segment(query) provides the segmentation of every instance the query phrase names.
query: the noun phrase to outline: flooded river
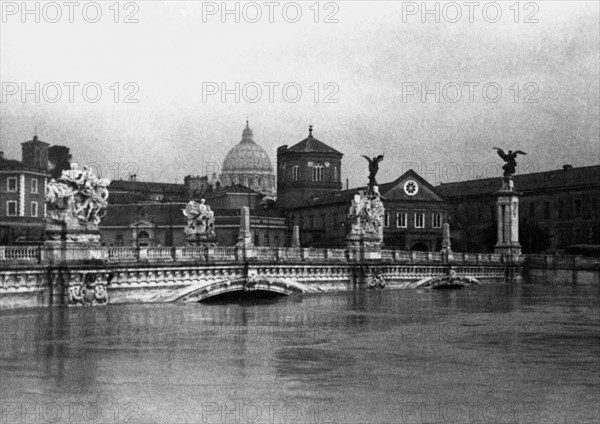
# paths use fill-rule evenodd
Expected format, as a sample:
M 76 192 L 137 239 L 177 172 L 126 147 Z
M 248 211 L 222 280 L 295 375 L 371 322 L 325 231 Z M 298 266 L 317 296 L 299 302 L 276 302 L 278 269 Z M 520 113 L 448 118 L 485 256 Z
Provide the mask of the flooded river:
M 2 342 L 0 371 L 1 423 L 128 423 L 557 423 L 600 423 L 600 295 L 597 287 L 584 286 L 498 285 L 451 291 L 390 290 L 251 299 L 225 299 L 199 304 L 138 304 L 83 308 L 46 308 L 0 312 Z

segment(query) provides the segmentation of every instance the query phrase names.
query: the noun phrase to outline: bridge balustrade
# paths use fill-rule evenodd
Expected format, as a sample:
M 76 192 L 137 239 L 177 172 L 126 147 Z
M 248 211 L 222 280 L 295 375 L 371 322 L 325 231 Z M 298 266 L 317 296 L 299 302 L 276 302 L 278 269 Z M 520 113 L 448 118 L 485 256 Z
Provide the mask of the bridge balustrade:
M 207 261 L 207 250 L 205 247 L 197 246 L 187 246 L 189 247 L 176 248 L 176 260 L 181 261 Z
M 71 262 L 95 260 L 113 263 L 152 262 L 188 262 L 225 261 L 230 262 L 243 261 L 247 257 L 251 257 L 260 262 L 302 261 L 307 262 L 353 262 L 355 257 L 346 249 L 301 248 L 281 247 L 260 247 L 242 248 L 234 246 L 219 246 L 215 247 L 199 246 L 157 247 L 90 247 L 86 248 L 65 246 L 0 246 L 0 263 L 50 263 Z M 442 263 L 459 264 L 508 263 L 517 259 L 506 255 L 487 253 L 467 253 L 453 252 L 450 256 L 437 252 L 423 252 L 381 249 L 381 257 L 383 261 L 397 263 Z M 527 263 L 548 266 L 576 266 L 580 264 L 587 263 L 588 259 L 576 256 L 527 255 Z M 254 256 L 245 256 L 249 251 L 255 251 Z M 596 259 L 590 258 L 591 263 L 597 263 Z
M 258 247 L 256 248 L 257 254 L 257 258 L 258 260 L 267 261 L 275 261 L 278 259 L 277 256 L 277 250 L 269 247 Z
M 147 253 L 147 259 L 150 261 L 174 261 L 173 254 L 173 249 L 170 247 L 146 247 Z
M 209 250 L 209 259 L 221 261 L 236 261 L 236 247 L 214 247 Z
M 108 250 L 108 257 L 109 261 L 114 262 L 134 262 L 138 261 L 138 256 L 136 247 L 109 247 Z
M 35 263 L 39 262 L 39 246 L 0 246 L 0 261 L 22 262 Z

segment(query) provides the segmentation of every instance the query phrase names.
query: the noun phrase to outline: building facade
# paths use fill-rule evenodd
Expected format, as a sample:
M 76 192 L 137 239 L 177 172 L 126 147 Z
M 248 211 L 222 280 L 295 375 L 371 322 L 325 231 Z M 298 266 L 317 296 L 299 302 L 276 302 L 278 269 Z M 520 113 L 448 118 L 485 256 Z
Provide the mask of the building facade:
M 575 168 L 566 164 L 562 169 L 544 172 L 517 175 L 513 177 L 515 187 L 520 194 L 519 202 L 520 240 L 524 253 L 552 253 L 563 250 L 572 245 L 591 244 L 600 246 L 600 166 L 594 166 Z M 496 240 L 495 194 L 500 188 L 501 183 L 500 178 L 467 181 L 445 184 L 436 187 L 437 191 L 447 199 L 452 209 L 450 221 L 454 236 L 461 250 L 485 252 L 493 250 Z
M 183 213 L 187 203 L 177 203 L 143 204 L 132 204 L 109 205 L 105 217 L 100 224 L 100 231 L 103 244 L 107 246 L 187 246 L 185 231 L 187 221 Z M 285 221 L 277 211 L 259 208 L 251 211 L 250 223 L 252 240 L 256 246 L 284 247 L 285 243 L 286 226 Z M 211 208 L 215 214 L 215 228 L 218 246 L 234 246 L 238 241 L 240 222 L 240 209 L 221 209 Z
M 35 135 L 32 140 L 22 143 L 22 161 L 5 159 L 2 153 L 0 157 L 0 215 L 0 244 L 8 244 L 20 242 L 42 242 L 45 223 L 45 189 L 50 176 L 48 169 L 48 149 L 50 145 L 40 140 Z
M 448 208 L 444 200 L 436 193 L 435 188 L 413 171 L 409 170 L 394 181 L 379 185 L 379 189 L 385 209 L 383 235 L 384 248 L 395 248 L 405 250 L 436 251 L 441 249 L 442 233 L 442 224 L 448 220 Z M 303 204 L 286 209 L 285 213 L 289 223 L 300 227 L 301 245 L 306 246 L 343 247 L 346 241 L 347 227 L 347 215 L 352 197 L 359 192 L 366 192 L 367 186 L 353 189 L 319 194 L 305 200 Z

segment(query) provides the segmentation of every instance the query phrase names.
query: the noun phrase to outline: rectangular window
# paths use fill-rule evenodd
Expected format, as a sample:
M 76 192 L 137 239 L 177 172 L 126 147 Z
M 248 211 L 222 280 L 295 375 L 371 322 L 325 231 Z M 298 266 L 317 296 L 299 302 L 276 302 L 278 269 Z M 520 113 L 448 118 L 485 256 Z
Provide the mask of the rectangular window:
M 407 213 L 405 212 L 398 212 L 396 215 L 396 227 L 399 228 L 407 228 Z
M 425 226 L 425 222 L 424 224 L 425 218 L 425 214 L 421 212 L 417 212 L 416 214 L 415 212 L 415 228 L 424 228 Z
M 558 219 L 563 221 L 565 213 L 564 212 L 564 204 L 562 200 L 559 200 L 557 206 L 557 211 Z
M 294 181 L 298 181 L 300 178 L 300 167 L 297 165 L 295 165 L 292 169 L 292 178 Z
M 326 228 L 326 216 L 325 214 L 321 214 L 321 228 L 324 229 Z
M 38 202 L 31 202 L 31 216 L 33 217 L 37 217 L 38 215 Z
M 17 216 L 17 202 L 15 201 L 7 201 L 7 215 L 10 216 Z
M 529 205 L 529 220 L 530 222 L 534 222 L 535 220 L 535 204 L 532 202 L 530 202 Z
M 390 221 L 390 214 L 389 212 L 385 212 L 384 217 L 384 227 L 389 227 Z
M 544 202 L 544 209 L 543 216 L 545 220 L 549 220 L 550 218 L 550 202 Z
M 7 181 L 7 191 L 10 192 L 16 192 L 17 190 L 17 178 L 8 178 Z
M 580 228 L 575 228 L 573 231 L 573 242 L 576 243 L 581 243 L 582 241 L 582 232 Z
M 440 213 L 434 213 L 432 217 L 433 224 L 433 228 L 441 228 L 442 226 L 442 214 Z
M 574 217 L 576 218 L 580 218 L 582 214 L 582 203 L 581 199 L 575 199 L 574 202 Z
M 259 234 L 255 234 L 254 237 L 254 245 L 256 246 L 260 246 Z
M 31 183 L 31 193 L 37 194 L 38 192 L 38 179 L 36 178 L 32 178 Z

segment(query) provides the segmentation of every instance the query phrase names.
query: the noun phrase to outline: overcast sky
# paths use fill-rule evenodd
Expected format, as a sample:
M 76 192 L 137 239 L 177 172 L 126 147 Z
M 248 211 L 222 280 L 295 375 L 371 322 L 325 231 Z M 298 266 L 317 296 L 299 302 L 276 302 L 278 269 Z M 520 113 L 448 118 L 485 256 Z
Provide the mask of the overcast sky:
M 98 23 L 86 22 L 80 6 L 69 23 L 68 8 L 61 6 L 62 18 L 55 24 L 56 9 L 40 10 L 40 23 L 31 15 L 21 15 L 21 2 L 4 2 L 0 36 L 0 73 L 2 88 L 0 143 L 6 157 L 20 159 L 20 143 L 32 137 L 35 127 L 41 140 L 70 147 L 75 161 L 100 165 L 103 178 L 126 177 L 133 162 L 140 180 L 181 182 L 186 174 L 201 174 L 221 163 L 227 151 L 239 141 L 247 118 L 257 140 L 275 163 L 277 146 L 294 144 L 307 137 L 309 124 L 314 124 L 314 136 L 344 153 L 343 174 L 353 186 L 367 183 L 366 161 L 359 156 L 385 154 L 378 180 L 384 182 L 396 178 L 411 165 L 433 184 L 476 177 L 480 173 L 490 176 L 501 162 L 491 147 L 518 148 L 529 153 L 519 161 L 522 172 L 555 169 L 567 163 L 577 166 L 600 164 L 599 93 L 599 2 L 520 2 L 518 18 L 510 2 L 500 2 L 501 19 L 494 23 L 496 10 L 481 3 L 469 20 L 469 9 L 460 1 L 462 18 L 455 24 L 456 8 L 440 4 L 439 24 L 431 14 L 423 24 L 421 11 L 408 15 L 422 3 L 362 1 L 321 3 L 317 20 L 312 2 L 301 3 L 302 18 L 293 24 L 296 10 L 282 1 L 274 10 L 273 23 L 269 22 L 269 7 L 258 1 L 263 16 L 258 23 L 247 22 L 255 18 L 257 7 L 241 9 L 239 24 L 233 15 L 207 14 L 222 3 L 143 1 L 121 6 L 117 24 L 110 2 L 101 2 L 102 15 Z M 207 89 L 222 85 L 235 92 L 235 82 L 240 83 L 240 102 L 230 93 L 223 102 L 220 95 L 207 95 Z M 93 82 L 103 90 L 96 104 L 83 98 L 81 86 Z M 16 87 L 34 89 L 40 83 L 40 102 L 32 95 L 11 94 Z M 66 82 L 79 82 L 70 104 Z M 56 103 L 55 83 L 63 87 L 62 97 Z M 89 6 L 85 18 L 94 20 L 96 11 Z M 255 85 L 262 86 L 262 99 L 256 101 Z M 276 83 L 273 102 L 266 84 Z M 435 83 L 440 83 L 440 102 L 435 100 Z M 115 83 L 119 83 L 119 102 L 114 103 Z M 420 90 L 424 87 L 434 91 L 423 99 Z M 298 101 L 294 103 L 295 87 L 303 89 Z M 137 103 L 123 102 L 128 93 Z M 92 87 L 87 91 L 90 99 L 96 94 Z M 127 16 L 138 23 L 123 23 Z M 460 86 L 463 98 L 455 101 Z M 281 88 L 288 83 L 287 98 Z

